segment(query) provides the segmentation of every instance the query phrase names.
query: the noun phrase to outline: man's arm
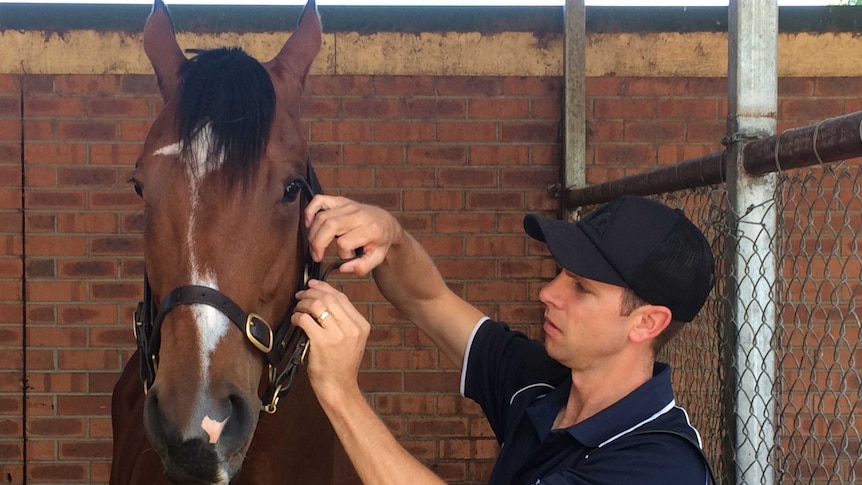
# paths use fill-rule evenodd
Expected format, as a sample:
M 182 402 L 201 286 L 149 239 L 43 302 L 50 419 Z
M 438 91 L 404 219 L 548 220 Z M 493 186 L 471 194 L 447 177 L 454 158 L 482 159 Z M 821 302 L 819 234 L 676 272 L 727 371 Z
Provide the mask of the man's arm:
M 414 485 L 445 485 L 442 481 L 404 449 L 370 407 L 361 392 L 357 382 L 357 375 L 371 325 L 355 308 L 345 295 L 323 282 L 311 281 L 308 289 L 298 293 L 297 311 L 292 315 L 292 323 L 303 329 L 309 336 L 308 374 L 314 391 L 350 459 L 364 483 L 370 485 L 401 485 L 406 481 Z M 320 320 L 325 311 L 328 315 Z
M 472 330 L 483 314 L 449 289 L 428 254 L 414 238 L 407 233 L 393 216 L 383 209 L 365 205 L 340 197 L 318 196 L 311 201 L 306 211 L 313 257 L 317 260 L 322 259 L 325 250 L 334 240 L 341 258 L 351 256 L 353 248 L 363 247 L 364 253 L 361 258 L 343 265 L 340 271 L 365 275 L 372 271 L 378 286 L 386 299 L 433 340 L 453 362 L 462 365 L 467 344 Z

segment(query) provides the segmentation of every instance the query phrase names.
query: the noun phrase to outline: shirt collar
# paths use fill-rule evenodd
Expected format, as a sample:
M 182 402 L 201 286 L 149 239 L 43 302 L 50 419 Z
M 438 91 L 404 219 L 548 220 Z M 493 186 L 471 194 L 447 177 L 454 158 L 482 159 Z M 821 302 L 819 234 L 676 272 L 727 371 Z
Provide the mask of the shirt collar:
M 595 415 L 565 430 L 586 447 L 598 447 L 606 442 L 655 418 L 657 414 L 665 411 L 673 406 L 674 400 L 671 379 L 671 369 L 667 364 L 655 363 L 652 378 L 623 398 Z M 542 442 L 547 437 L 560 410 L 566 404 L 572 384 L 570 378 L 547 394 L 545 398 L 537 400 L 528 407 L 527 412 Z

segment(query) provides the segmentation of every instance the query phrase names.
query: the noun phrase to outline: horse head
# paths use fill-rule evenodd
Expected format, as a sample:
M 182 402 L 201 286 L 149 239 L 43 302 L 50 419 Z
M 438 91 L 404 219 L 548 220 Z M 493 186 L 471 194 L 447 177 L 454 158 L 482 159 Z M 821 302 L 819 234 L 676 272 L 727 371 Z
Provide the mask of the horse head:
M 226 484 L 238 473 L 258 423 L 262 391 L 270 381 L 269 363 L 275 369 L 270 348 L 276 344 L 300 281 L 305 250 L 300 207 L 307 201 L 308 150 L 299 118 L 299 106 L 305 79 L 321 45 L 321 27 L 314 0 L 308 2 L 296 30 L 273 59 L 261 64 L 238 48 L 198 51 L 188 60 L 178 45 L 169 11 L 161 0 L 156 0 L 144 30 L 144 48 L 156 74 L 164 106 L 148 134 L 131 181 L 145 202 L 144 223 L 145 258 L 150 300 L 156 322 L 154 335 L 143 335 L 147 393 L 144 408 L 144 424 L 149 441 L 162 459 L 167 477 L 175 483 Z

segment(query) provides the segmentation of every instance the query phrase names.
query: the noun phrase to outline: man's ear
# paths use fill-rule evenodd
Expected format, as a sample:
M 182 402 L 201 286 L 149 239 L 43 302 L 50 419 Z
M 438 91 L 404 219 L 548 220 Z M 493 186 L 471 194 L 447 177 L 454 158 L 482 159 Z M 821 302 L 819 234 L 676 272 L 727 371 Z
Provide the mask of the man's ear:
M 669 308 L 658 305 L 644 305 L 634 310 L 630 316 L 637 319 L 636 324 L 631 328 L 630 337 L 634 342 L 646 342 L 654 339 L 666 329 L 672 320 L 672 313 Z

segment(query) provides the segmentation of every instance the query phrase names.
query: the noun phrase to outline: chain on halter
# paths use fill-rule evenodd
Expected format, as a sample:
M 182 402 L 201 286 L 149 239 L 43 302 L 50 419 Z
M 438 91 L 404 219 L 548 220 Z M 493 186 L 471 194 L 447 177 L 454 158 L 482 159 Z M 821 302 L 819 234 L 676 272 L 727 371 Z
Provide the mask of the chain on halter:
M 308 339 L 305 332 L 291 323 L 290 318 L 295 308 L 295 300 L 274 334 L 270 325 L 259 315 L 247 312 L 220 291 L 205 286 L 191 285 L 181 286 L 169 292 L 157 310 L 147 274 L 144 278 L 144 298 L 138 305 L 134 317 L 134 333 L 140 356 L 140 376 L 146 393 L 154 382 L 158 366 L 161 326 L 168 313 L 177 306 L 199 304 L 211 306 L 226 315 L 252 345 L 266 356 L 268 385 L 261 399 L 263 410 L 270 414 L 275 413 L 279 400 L 289 391 L 296 373 L 304 362 L 308 352 Z M 347 262 L 362 256 L 362 248 L 357 249 L 354 257 L 335 261 L 322 272 L 321 265 L 311 258 L 310 249 L 306 247 L 299 290 L 307 289 L 311 278 L 324 281 L 330 272 Z M 298 177 L 291 182 L 299 184 L 308 201 L 323 192 L 309 159 L 306 177 Z M 278 367 L 289 353 L 289 358 L 280 372 Z

